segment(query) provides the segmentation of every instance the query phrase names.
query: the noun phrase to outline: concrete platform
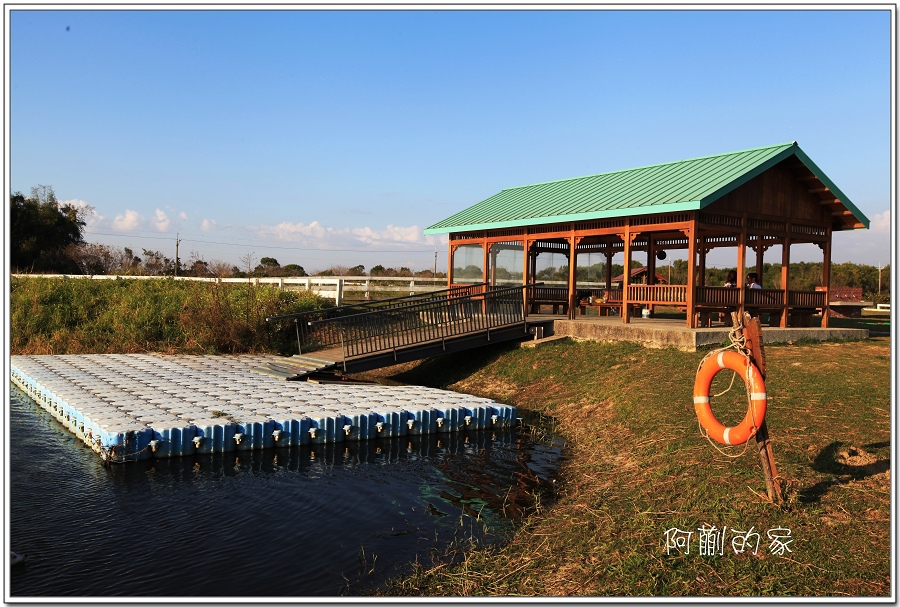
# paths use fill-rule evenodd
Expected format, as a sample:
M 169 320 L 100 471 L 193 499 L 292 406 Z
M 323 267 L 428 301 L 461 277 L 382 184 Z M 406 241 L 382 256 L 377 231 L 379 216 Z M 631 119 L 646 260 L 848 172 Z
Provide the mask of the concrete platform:
M 685 326 L 685 320 L 667 319 L 649 319 L 637 318 L 626 324 L 617 317 L 583 317 L 573 320 L 558 318 L 553 319 L 552 335 L 563 335 L 579 339 L 602 341 L 628 341 L 655 348 L 673 347 L 685 351 L 695 351 L 723 346 L 729 343 L 730 325 L 714 327 L 691 329 Z M 822 341 L 833 340 L 860 340 L 869 338 L 869 331 L 865 329 L 798 327 L 781 328 L 763 327 L 763 340 L 765 344 L 792 343 L 804 340 Z
M 515 427 L 517 408 L 485 398 L 438 389 L 415 386 L 317 384 L 304 381 L 289 381 L 252 372 L 255 367 L 278 360 L 274 356 L 173 356 L 135 355 L 108 355 L 11 356 L 10 363 L 11 381 L 106 461 L 115 462 L 315 444 L 474 430 Z

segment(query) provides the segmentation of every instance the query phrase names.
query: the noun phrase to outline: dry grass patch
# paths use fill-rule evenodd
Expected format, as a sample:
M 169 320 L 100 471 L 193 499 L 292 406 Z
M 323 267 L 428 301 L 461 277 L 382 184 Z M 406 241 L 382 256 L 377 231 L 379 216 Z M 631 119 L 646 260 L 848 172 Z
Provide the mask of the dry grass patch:
M 560 341 L 535 349 L 498 349 L 454 372 L 454 357 L 408 367 L 395 378 L 483 395 L 504 394 L 521 409 L 552 416 L 556 433 L 565 438 L 570 455 L 560 469 L 561 488 L 556 502 L 526 520 L 507 545 L 457 552 L 454 566 L 419 567 L 412 576 L 392 582 L 385 594 L 473 596 L 886 596 L 890 590 L 890 342 L 863 342 L 767 347 L 770 434 L 788 502 L 780 507 L 767 503 L 759 462 L 752 447 L 716 448 L 699 434 L 691 398 L 694 375 L 702 354 L 647 349 L 625 344 Z M 689 555 L 667 550 L 663 534 L 669 528 L 697 531 L 702 524 L 754 531 L 762 535 L 758 553 L 736 553 L 727 545 L 723 554 L 699 556 L 697 542 Z M 713 402 L 717 415 L 741 414 L 747 409 L 742 380 L 734 389 Z M 791 552 L 771 553 L 767 530 L 789 528 Z

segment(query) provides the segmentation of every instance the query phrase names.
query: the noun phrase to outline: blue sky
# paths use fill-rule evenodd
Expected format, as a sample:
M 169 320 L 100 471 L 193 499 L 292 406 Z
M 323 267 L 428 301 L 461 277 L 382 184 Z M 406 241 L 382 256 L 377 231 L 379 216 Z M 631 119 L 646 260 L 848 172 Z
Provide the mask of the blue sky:
M 423 228 L 509 187 L 795 141 L 872 222 L 872 230 L 835 234 L 834 262 L 890 263 L 892 114 L 891 13 L 883 10 L 594 10 L 344 11 L 296 10 L 9 10 L 10 191 L 29 193 L 33 185 L 52 185 L 59 199 L 94 207 L 85 238 L 89 241 L 174 254 L 176 233 L 181 238 L 180 255 L 239 264 L 241 256 L 270 257 L 314 271 L 336 265 L 431 267 L 446 268 L 446 238 L 422 235 Z M 817 247 L 792 253 L 792 260 L 822 260 Z

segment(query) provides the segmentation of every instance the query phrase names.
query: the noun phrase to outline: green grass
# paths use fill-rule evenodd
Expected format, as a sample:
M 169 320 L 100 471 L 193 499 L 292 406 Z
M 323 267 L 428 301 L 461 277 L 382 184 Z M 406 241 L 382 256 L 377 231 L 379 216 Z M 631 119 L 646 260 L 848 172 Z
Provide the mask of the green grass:
M 713 446 L 700 434 L 692 404 L 693 379 L 703 353 L 645 349 L 637 345 L 560 341 L 533 349 L 499 347 L 392 369 L 390 377 L 406 382 L 438 386 L 486 396 L 552 417 L 571 454 L 560 472 L 561 495 L 556 503 L 525 521 L 509 544 L 455 554 L 458 564 L 419 564 L 412 576 L 392 581 L 384 595 L 673 596 L 887 596 L 890 591 L 890 346 L 886 340 L 767 347 L 768 426 L 787 502 L 778 507 L 765 500 L 765 485 L 753 441 L 746 447 Z M 758 555 L 736 554 L 727 542 L 722 556 L 697 555 L 697 529 L 704 524 L 761 533 Z M 729 426 L 737 423 L 746 410 L 745 386 L 739 377 L 729 392 L 712 400 L 716 416 Z M 665 530 L 672 528 L 695 531 L 691 554 L 666 553 Z M 771 554 L 766 531 L 779 527 L 791 529 L 791 553 Z M 731 374 L 722 371 L 715 379 L 713 394 L 728 389 Z
M 265 322 L 266 316 L 285 314 L 323 307 L 322 300 L 305 292 L 281 291 L 274 287 L 167 280 L 92 280 L 76 278 L 58 279 L 25 277 L 11 279 L 10 300 L 10 327 L 11 353 L 16 354 L 127 353 L 132 352 L 196 353 L 291 352 L 297 348 L 292 325 Z

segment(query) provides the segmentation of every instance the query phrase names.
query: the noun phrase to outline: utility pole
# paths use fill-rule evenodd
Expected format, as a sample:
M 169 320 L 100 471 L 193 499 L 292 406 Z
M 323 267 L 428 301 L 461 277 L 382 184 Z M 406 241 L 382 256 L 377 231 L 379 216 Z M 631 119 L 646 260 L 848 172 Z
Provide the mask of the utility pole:
M 180 263 L 179 260 L 179 247 L 180 241 L 178 232 L 176 234 L 176 244 L 175 263 L 174 274 L 176 278 L 178 275 L 178 271 Z
M 436 274 L 437 258 L 438 253 L 437 249 L 435 249 L 434 256 L 434 266 L 432 279 L 436 278 Z

